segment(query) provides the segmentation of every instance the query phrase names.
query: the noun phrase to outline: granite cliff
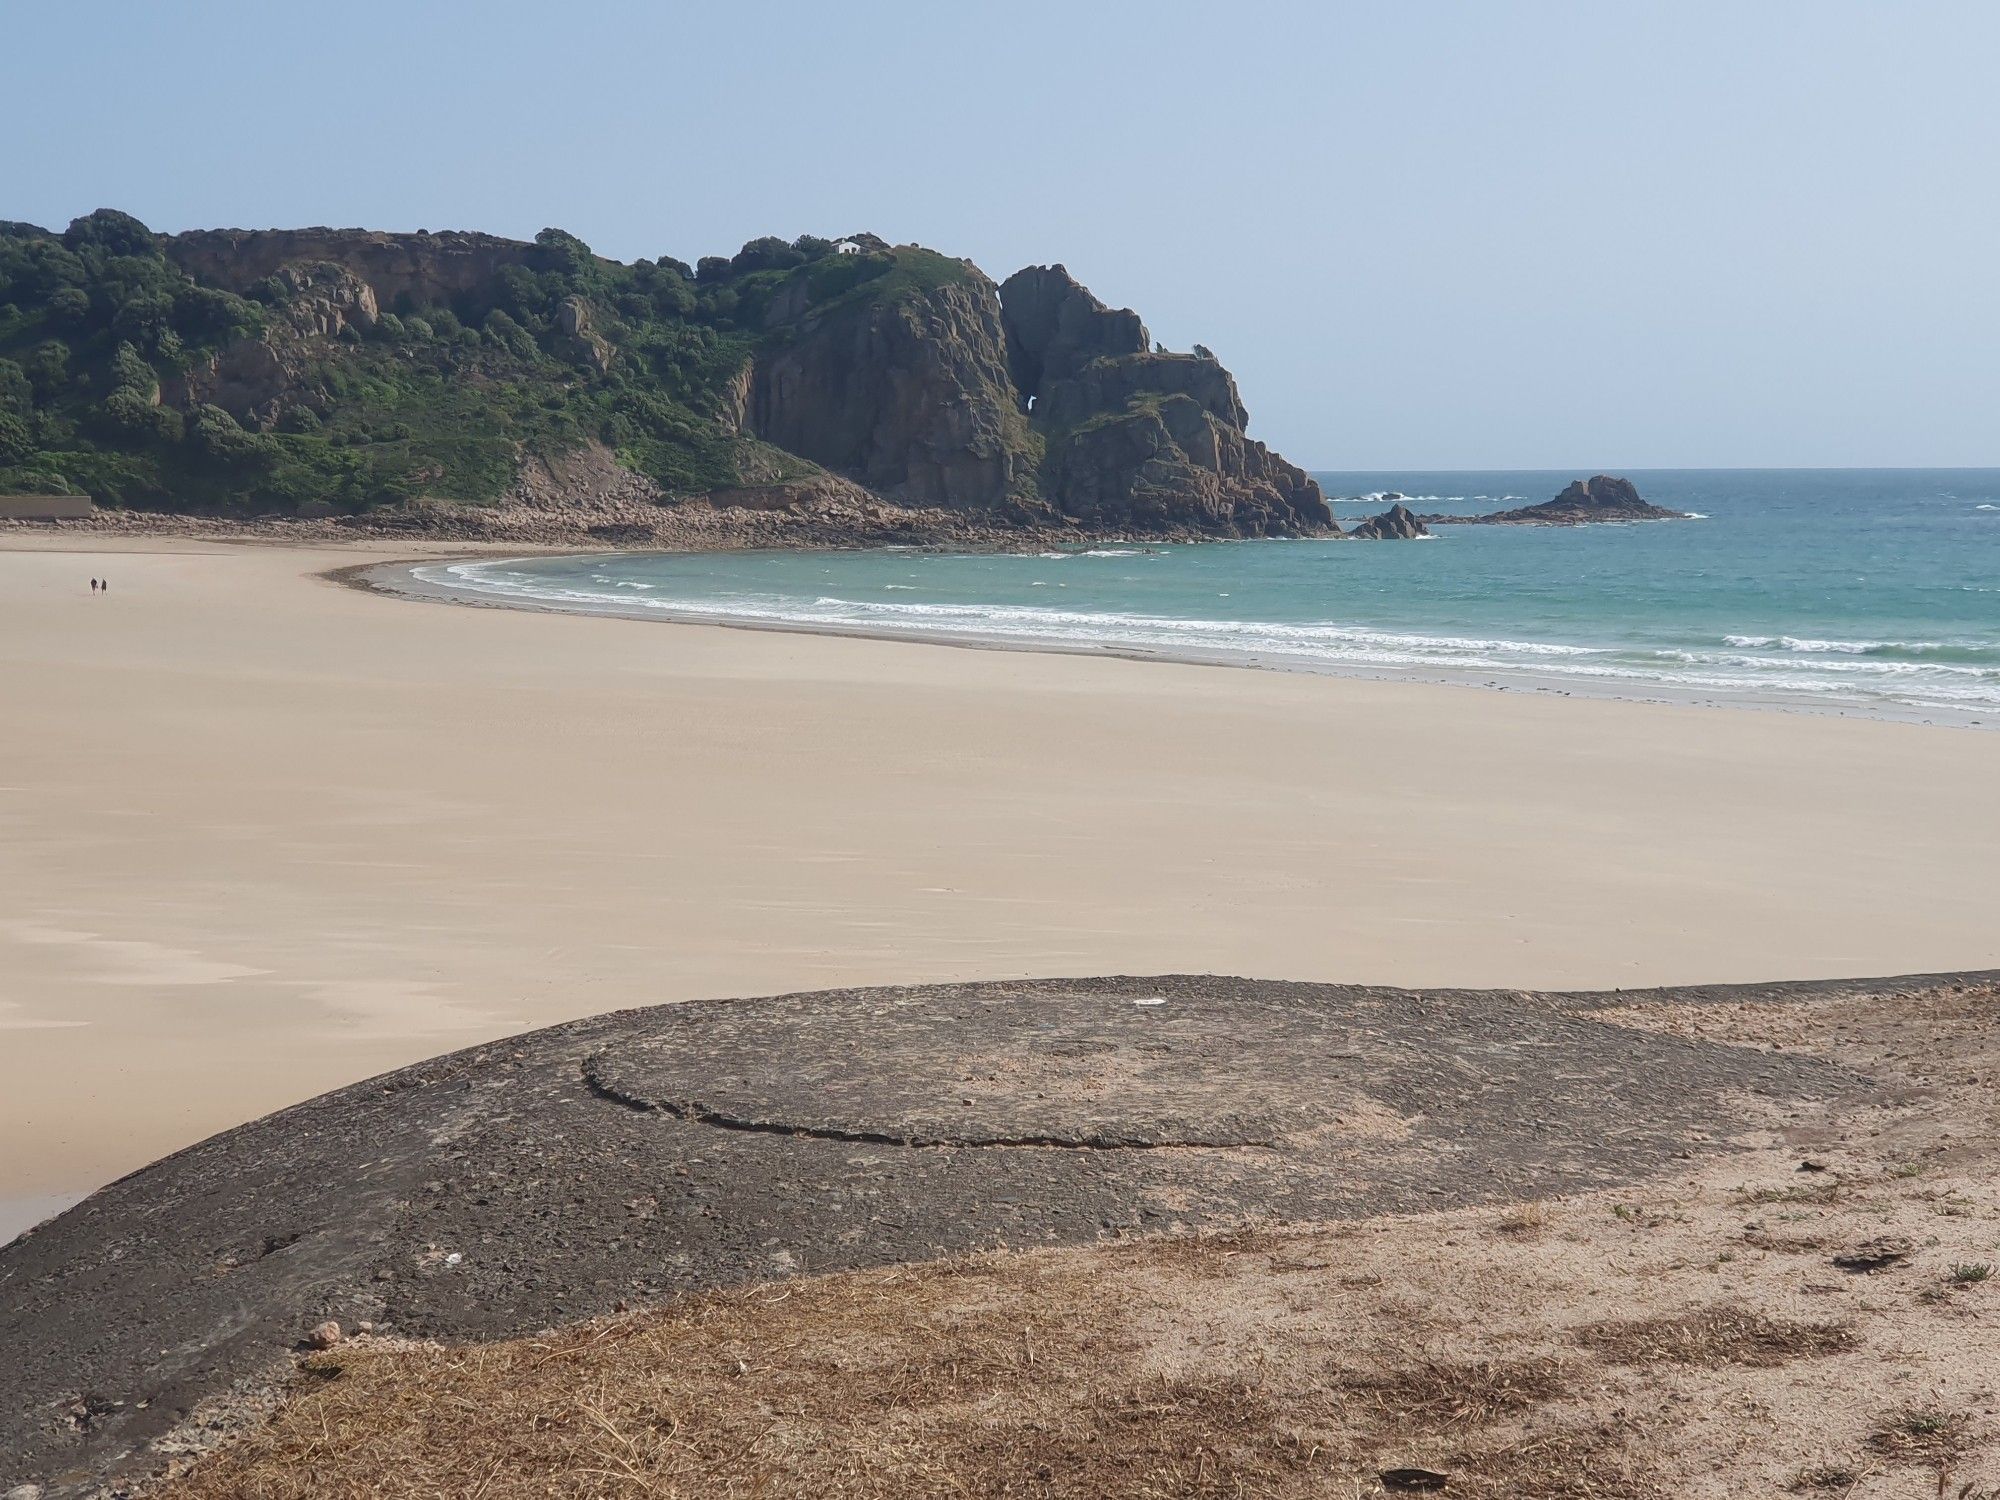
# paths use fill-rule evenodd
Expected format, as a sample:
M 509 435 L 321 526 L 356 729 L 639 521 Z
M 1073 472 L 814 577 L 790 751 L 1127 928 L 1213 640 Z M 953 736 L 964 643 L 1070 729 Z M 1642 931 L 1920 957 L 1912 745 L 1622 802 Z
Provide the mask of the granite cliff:
M 86 491 L 116 509 L 371 519 L 430 528 L 455 509 L 498 514 L 615 502 L 624 528 L 635 506 L 820 507 L 816 514 L 942 514 L 952 527 L 1239 536 L 1338 532 L 1315 482 L 1246 433 L 1247 414 L 1231 375 L 1209 354 L 1160 351 L 1135 312 L 1107 307 L 1059 266 L 1028 267 L 999 286 L 969 262 L 867 236 L 754 240 L 732 257 L 614 263 L 557 229 L 526 242 L 479 234 L 313 229 L 155 234 L 128 216 L 103 209 L 60 232 L 0 223 L 0 489 Z M 595 476 L 572 494 L 561 474 Z

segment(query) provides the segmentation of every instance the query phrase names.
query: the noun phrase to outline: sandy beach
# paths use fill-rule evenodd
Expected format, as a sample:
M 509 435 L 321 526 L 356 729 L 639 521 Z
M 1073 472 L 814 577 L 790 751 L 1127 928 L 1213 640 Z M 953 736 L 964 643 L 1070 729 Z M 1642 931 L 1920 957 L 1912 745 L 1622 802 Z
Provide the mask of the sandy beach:
M 1986 734 L 1823 717 L 1542 697 L 1420 685 L 464 608 L 372 596 L 317 576 L 331 568 L 422 551 L 408 543 L 317 549 L 20 534 L 0 542 L 0 1236 L 143 1162 L 258 1114 L 405 1062 L 564 1018 L 661 1001 L 865 984 L 1174 970 L 1420 986 L 1606 987 L 1969 969 L 2000 964 L 2000 785 Z

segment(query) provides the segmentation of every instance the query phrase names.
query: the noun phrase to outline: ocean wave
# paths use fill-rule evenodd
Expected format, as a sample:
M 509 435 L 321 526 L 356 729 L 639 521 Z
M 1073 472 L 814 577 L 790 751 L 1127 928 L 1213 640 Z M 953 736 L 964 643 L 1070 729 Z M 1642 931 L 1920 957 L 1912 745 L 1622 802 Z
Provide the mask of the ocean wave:
M 1956 641 L 1847 640 L 1804 638 L 1787 635 L 1731 635 L 1723 636 L 1724 644 L 1743 649 L 1773 649 L 1791 654 L 1881 657 L 1891 658 L 1928 657 L 1977 661 L 1990 659 L 2000 666 L 2000 644 L 1966 640 Z
M 1973 508 L 1980 511 L 2000 511 L 2000 505 L 1996 505 L 1991 503 L 1978 503 Z
M 1688 643 L 1578 644 L 1465 633 L 1399 631 L 1331 621 L 1205 619 L 1116 610 L 886 600 L 833 593 L 736 592 L 722 597 L 675 597 L 664 578 L 651 592 L 605 588 L 591 574 L 561 573 L 553 563 L 484 561 L 414 568 L 415 577 L 456 590 L 541 604 L 731 623 L 750 623 L 1226 660 L 1331 670 L 1408 672 L 1474 682 L 1523 677 L 1538 685 L 1620 692 L 1678 692 L 1814 703 L 1851 709 L 1960 710 L 1974 714 L 2000 713 L 2000 641 L 1845 640 L 1778 634 L 1731 634 L 1706 647 Z M 1067 587 L 1041 578 L 1029 587 Z

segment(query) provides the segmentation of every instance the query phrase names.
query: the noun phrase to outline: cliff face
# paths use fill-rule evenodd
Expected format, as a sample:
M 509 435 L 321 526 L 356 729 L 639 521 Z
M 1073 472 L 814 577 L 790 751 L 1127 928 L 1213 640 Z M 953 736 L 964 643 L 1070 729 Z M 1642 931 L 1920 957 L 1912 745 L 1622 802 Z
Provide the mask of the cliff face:
M 1096 359 L 1145 354 L 1151 342 L 1146 328 L 1133 311 L 1110 309 L 1058 266 L 1024 268 L 1009 278 L 1000 291 L 1009 350 L 1010 371 L 1024 401 L 1036 399 L 1052 384 L 1075 375 Z
M 197 281 L 245 295 L 266 279 L 290 267 L 317 264 L 337 265 L 370 287 L 383 309 L 448 303 L 479 293 L 507 268 L 531 266 L 536 247 L 531 244 L 478 233 L 459 232 L 398 234 L 376 231 L 308 228 L 252 231 L 225 229 L 184 232 L 164 240 L 167 256 Z
M 1211 355 L 1148 353 L 1151 338 L 1135 312 L 1109 308 L 1058 266 L 1026 268 L 998 288 L 974 267 L 960 263 L 958 279 L 884 300 L 846 301 L 822 312 L 804 301 L 804 272 L 771 303 L 774 346 L 757 358 L 747 421 L 756 435 L 903 502 L 988 510 L 1045 508 L 1094 526 L 1198 530 L 1230 536 L 1337 531 L 1316 482 L 1245 435 L 1247 415 L 1232 377 Z
M 1032 480 L 1034 453 L 1009 380 L 1000 306 L 991 281 L 967 266 L 962 279 L 881 299 L 847 299 L 824 311 L 807 310 L 788 321 L 794 303 L 782 297 L 775 305 L 774 345 L 756 360 L 749 392 L 747 427 L 764 440 L 839 473 L 894 501 L 969 509 L 1000 509 L 1020 498 Z
M 1000 288 L 1012 349 L 1011 364 L 1045 444 L 1042 491 L 1067 514 L 1099 524 L 1168 527 L 1179 525 L 1233 535 L 1338 534 L 1328 505 L 1315 480 L 1245 434 L 1247 415 L 1231 375 L 1209 354 L 1148 353 L 1149 334 L 1134 312 L 1108 309 L 1059 266 L 1026 268 Z

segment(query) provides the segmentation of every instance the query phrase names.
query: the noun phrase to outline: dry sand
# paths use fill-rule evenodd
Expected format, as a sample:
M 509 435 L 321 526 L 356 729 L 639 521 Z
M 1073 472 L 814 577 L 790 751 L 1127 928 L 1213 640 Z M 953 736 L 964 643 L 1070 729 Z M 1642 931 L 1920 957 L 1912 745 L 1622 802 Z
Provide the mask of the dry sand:
M 1187 666 L 458 608 L 375 597 L 315 577 L 326 568 L 422 550 L 403 544 L 317 549 L 19 535 L 0 540 L 0 1201 L 0 1230 L 211 1131 L 396 1064 L 554 1020 L 676 998 L 935 980 L 1182 970 L 1412 985 L 1587 987 L 1935 971 L 2000 965 L 2000 742 L 1985 733 L 1742 710 L 1657 706 Z

